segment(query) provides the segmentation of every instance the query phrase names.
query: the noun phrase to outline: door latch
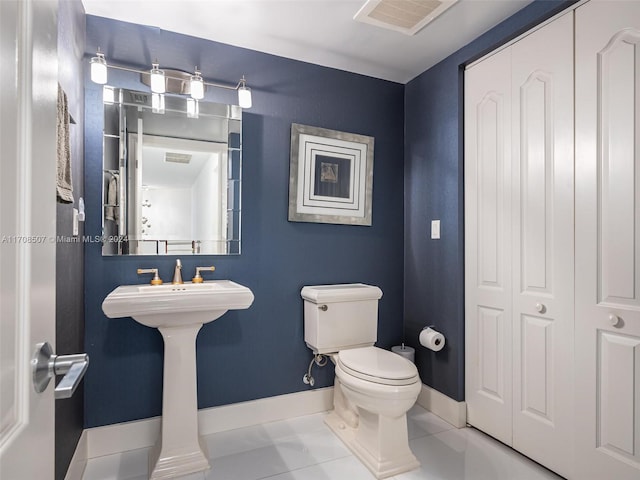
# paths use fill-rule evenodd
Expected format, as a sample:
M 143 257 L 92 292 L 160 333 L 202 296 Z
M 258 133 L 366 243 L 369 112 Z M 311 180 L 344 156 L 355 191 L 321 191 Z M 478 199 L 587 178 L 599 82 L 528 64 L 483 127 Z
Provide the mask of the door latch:
M 54 355 L 51 347 L 48 341 L 37 345 L 35 354 L 31 362 L 34 387 L 36 392 L 41 393 L 46 389 L 51 379 L 58 375 L 65 375 L 54 390 L 56 399 L 70 398 L 72 396 L 84 375 L 89 365 L 89 356 L 85 354 L 61 355 Z

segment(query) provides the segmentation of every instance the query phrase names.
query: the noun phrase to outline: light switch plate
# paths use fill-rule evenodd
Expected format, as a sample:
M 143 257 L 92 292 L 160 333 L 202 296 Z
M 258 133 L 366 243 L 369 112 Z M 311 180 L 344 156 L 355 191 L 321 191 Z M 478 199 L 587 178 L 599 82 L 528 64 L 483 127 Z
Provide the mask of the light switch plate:
M 440 220 L 432 220 L 431 225 L 431 239 L 440 239 Z
M 73 209 L 73 218 L 72 235 L 74 236 L 78 236 L 79 234 L 79 221 L 78 217 L 79 213 L 78 209 L 74 208 Z

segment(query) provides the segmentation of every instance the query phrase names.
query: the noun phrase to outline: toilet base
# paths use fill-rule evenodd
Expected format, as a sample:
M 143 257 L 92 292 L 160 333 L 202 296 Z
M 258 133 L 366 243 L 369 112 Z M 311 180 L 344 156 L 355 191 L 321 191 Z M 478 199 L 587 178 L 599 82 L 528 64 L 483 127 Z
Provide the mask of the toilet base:
M 406 431 L 406 417 L 402 419 L 389 419 L 377 416 L 368 412 L 361 411 L 360 422 L 360 426 L 356 428 L 350 427 L 333 409 L 325 419 L 325 422 L 329 427 L 342 441 L 357 458 L 379 479 L 383 479 L 418 468 L 420 464 L 409 448 L 407 440 L 403 441 L 407 444 L 399 448 L 394 448 L 395 452 L 386 458 L 378 458 L 383 455 L 374 455 L 366 448 L 362 444 L 357 438 L 358 428 L 362 428 L 364 422 L 371 423 L 363 418 L 362 414 L 373 417 L 370 420 L 374 422 L 400 422 L 404 421 L 404 430 Z M 379 429 L 377 434 L 382 435 Z M 371 433 L 367 431 L 367 436 Z M 406 439 L 406 432 L 404 438 Z

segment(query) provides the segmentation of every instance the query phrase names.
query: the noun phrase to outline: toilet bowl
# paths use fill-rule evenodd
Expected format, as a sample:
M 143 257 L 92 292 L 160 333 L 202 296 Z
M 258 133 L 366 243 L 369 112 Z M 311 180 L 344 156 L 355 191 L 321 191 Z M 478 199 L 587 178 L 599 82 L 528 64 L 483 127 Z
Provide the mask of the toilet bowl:
M 391 352 L 374 347 L 366 347 L 338 352 L 335 359 L 336 382 L 334 388 L 334 394 L 337 399 L 343 396 L 344 400 L 334 401 L 334 409 L 325 421 L 332 430 L 369 469 L 378 478 L 386 478 L 418 467 L 419 463 L 409 448 L 406 417 L 406 413 L 415 403 L 421 388 L 421 382 L 415 367 L 411 362 Z
M 377 338 L 377 322 L 378 301 L 382 296 L 382 292 L 378 287 L 360 284 L 305 286 L 300 293 L 305 301 L 305 341 L 314 354 L 330 356 L 335 365 L 334 408 L 325 419 L 328 426 L 379 480 L 417 468 L 420 464 L 409 448 L 406 413 L 415 403 L 422 386 L 416 367 L 412 362 L 392 352 L 373 346 Z

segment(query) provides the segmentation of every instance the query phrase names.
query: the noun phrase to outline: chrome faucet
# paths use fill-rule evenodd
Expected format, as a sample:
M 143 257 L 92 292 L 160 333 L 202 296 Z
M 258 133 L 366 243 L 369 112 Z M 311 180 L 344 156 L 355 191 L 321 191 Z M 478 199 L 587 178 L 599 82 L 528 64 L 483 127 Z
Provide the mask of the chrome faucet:
M 172 282 L 174 284 L 183 284 L 182 276 L 181 275 L 181 271 L 182 267 L 180 259 L 176 259 L 176 264 L 174 272 L 174 276 Z

